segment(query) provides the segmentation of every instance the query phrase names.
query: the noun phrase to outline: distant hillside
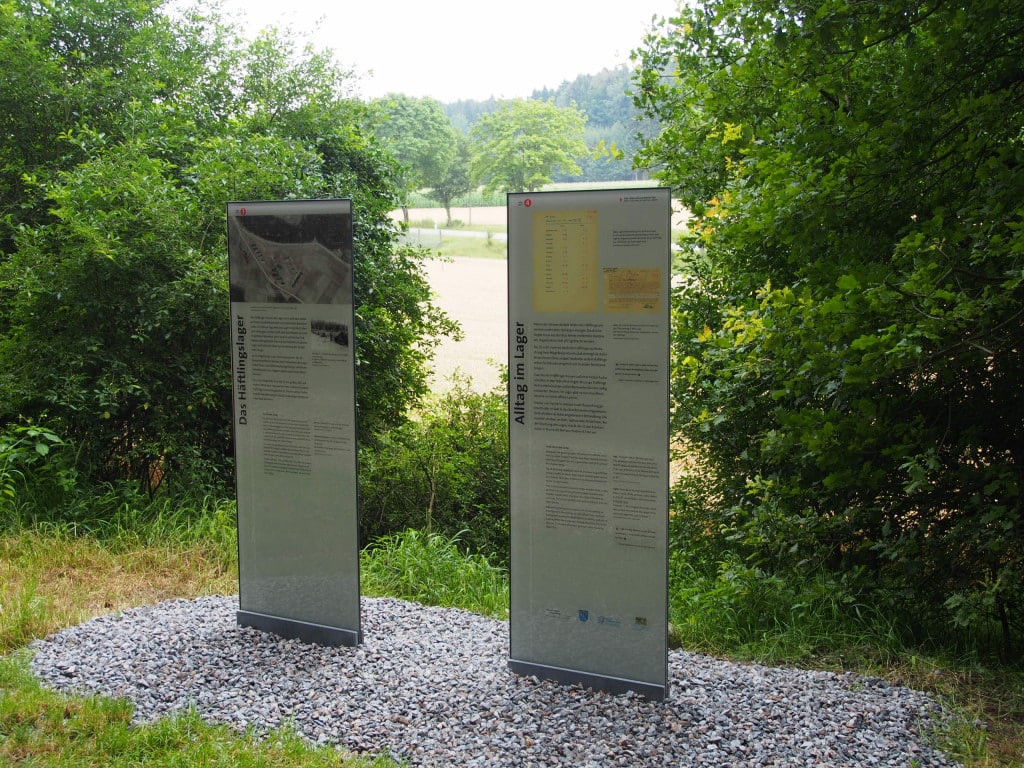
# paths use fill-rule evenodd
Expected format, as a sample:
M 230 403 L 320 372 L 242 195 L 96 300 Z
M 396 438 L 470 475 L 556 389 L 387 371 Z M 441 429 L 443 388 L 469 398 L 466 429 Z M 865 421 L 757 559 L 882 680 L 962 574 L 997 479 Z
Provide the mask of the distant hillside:
M 648 121 L 638 122 L 638 114 L 628 93 L 631 89 L 631 71 L 626 65 L 592 74 L 581 75 L 570 81 L 565 81 L 557 89 L 547 88 L 534 91 L 530 98 L 540 100 L 553 100 L 559 107 L 574 105 L 588 116 L 585 140 L 589 147 L 597 147 L 602 140 L 607 145 L 614 145 L 625 154 L 622 160 L 588 157 L 576 159 L 583 170 L 582 179 L 592 181 L 629 180 L 648 177 L 645 172 L 635 171 L 632 167 L 632 158 L 639 144 L 637 134 L 651 135 L 657 128 Z M 481 101 L 462 100 L 443 105 L 444 110 L 452 124 L 466 134 L 482 115 L 495 110 L 499 103 L 495 98 Z M 555 177 L 555 181 L 578 180 L 582 177 Z

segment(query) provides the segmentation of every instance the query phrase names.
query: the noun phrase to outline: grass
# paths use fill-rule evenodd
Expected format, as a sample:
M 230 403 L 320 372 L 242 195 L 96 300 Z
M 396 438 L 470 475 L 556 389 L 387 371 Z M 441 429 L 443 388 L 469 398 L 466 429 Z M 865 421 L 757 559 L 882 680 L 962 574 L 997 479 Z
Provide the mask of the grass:
M 97 615 L 172 598 L 186 598 L 219 593 L 231 594 L 237 591 L 237 578 L 232 556 L 207 545 L 165 542 L 126 541 L 102 541 L 92 536 L 71 536 L 64 530 L 54 529 L 43 531 L 29 529 L 0 537 L 0 653 L 5 653 L 32 640 Z
M 973 768 L 1024 766 L 1024 668 L 1020 664 L 988 666 L 976 658 L 955 657 L 940 647 L 929 653 L 905 645 L 908 634 L 895 618 L 869 605 L 860 604 L 848 597 L 826 576 L 795 585 L 776 577 L 768 577 L 738 563 L 722 563 L 716 577 L 703 576 L 678 552 L 671 557 L 670 619 L 681 646 L 723 658 L 857 673 L 885 678 L 933 694 L 948 704 L 954 715 L 935 736 L 944 752 Z
M 458 538 L 450 539 L 437 534 L 423 533 L 411 529 L 401 534 L 390 536 L 371 545 L 361 555 L 361 576 L 363 593 L 376 596 L 390 596 L 430 605 L 456 607 L 503 619 L 507 618 L 509 597 L 508 582 L 504 571 L 492 565 L 481 555 L 466 555 L 458 549 Z
M 447 237 L 437 250 L 443 257 L 463 257 L 478 258 L 507 259 L 507 241 L 494 238 L 456 237 Z
M 425 248 L 446 258 L 461 257 L 507 259 L 507 241 L 490 236 L 482 237 L 448 235 L 432 230 L 420 234 L 410 233 L 405 242 Z
M 96 697 L 63 695 L 41 688 L 28 669 L 29 642 L 98 614 L 167 599 L 237 591 L 232 505 L 206 498 L 189 510 L 166 503 L 134 506 L 124 502 L 108 520 L 56 525 L 45 521 L 0 528 L 0 765 L 85 766 L 340 766 L 347 768 L 396 765 L 385 755 L 371 762 L 307 744 L 287 728 L 266 734 L 240 733 L 223 726 L 206 724 L 191 710 L 151 725 L 130 727 L 130 703 Z M 885 677 L 940 695 L 958 714 L 937 736 L 946 752 L 973 768 L 1024 765 L 1024 674 L 1019 665 L 989 667 L 977 662 L 919 653 L 900 645 L 899 634 L 881 617 L 866 610 L 861 624 L 844 618 L 825 590 L 804 587 L 817 596 L 794 613 L 773 591 L 761 594 L 744 610 L 733 600 L 698 591 L 684 568 L 673 569 L 673 621 L 681 625 L 686 648 L 727 658 L 852 671 Z M 411 531 L 383 540 L 362 553 L 363 594 L 397 597 L 432 604 L 455 606 L 498 617 L 508 615 L 507 575 L 480 557 L 462 554 L 457 539 Z
M 128 701 L 89 696 L 69 696 L 42 688 L 28 669 L 28 643 L 94 616 L 168 599 L 238 592 L 232 504 L 203 501 L 199 512 L 160 502 L 143 507 L 124 503 L 109 519 L 85 523 L 14 525 L 0 535 L 0 765 L 16 764 L 38 768 L 110 766 L 209 766 L 382 768 L 398 765 L 385 754 L 374 760 L 350 757 L 332 748 L 314 748 L 286 727 L 267 734 L 239 733 L 225 726 L 204 723 L 194 710 L 149 725 L 130 727 L 132 709 Z M 362 555 L 363 592 L 462 608 L 498 617 L 507 615 L 508 589 L 505 574 L 481 557 L 461 554 L 456 540 L 411 531 L 376 544 Z
M 106 520 L 86 523 L 15 525 L 0 534 L 0 765 L 71 768 L 101 766 L 174 766 L 262 768 L 354 768 L 395 766 L 386 755 L 372 761 L 348 756 L 332 748 L 314 748 L 286 728 L 266 734 L 239 733 L 225 726 L 205 724 L 194 710 L 149 725 L 130 727 L 132 707 L 128 701 L 89 696 L 68 696 L 42 688 L 28 669 L 28 643 L 94 616 L 169 599 L 238 592 L 232 504 L 206 499 L 190 510 L 164 502 L 141 506 L 125 503 Z
M 223 725 L 205 724 L 194 709 L 149 725 L 132 727 L 130 702 L 94 696 L 67 696 L 43 689 L 28 670 L 28 653 L 19 652 L 0 659 L 0 764 L 30 766 L 34 768 L 92 768 L 99 765 L 112 768 L 144 766 L 153 768 L 193 766 L 227 768 L 280 768 L 303 766 L 310 768 L 346 768 L 395 766 L 385 755 L 374 761 L 344 755 L 336 750 L 311 747 L 287 727 L 262 736 L 252 732 L 241 734 Z
M 938 657 L 923 657 L 903 652 L 892 664 L 876 669 L 876 674 L 897 678 L 912 688 L 930 692 L 947 703 L 957 715 L 939 736 L 946 752 L 966 765 L 976 768 L 992 768 L 996 766 L 1024 766 L 1024 670 L 991 667 L 975 662 L 969 663 Z

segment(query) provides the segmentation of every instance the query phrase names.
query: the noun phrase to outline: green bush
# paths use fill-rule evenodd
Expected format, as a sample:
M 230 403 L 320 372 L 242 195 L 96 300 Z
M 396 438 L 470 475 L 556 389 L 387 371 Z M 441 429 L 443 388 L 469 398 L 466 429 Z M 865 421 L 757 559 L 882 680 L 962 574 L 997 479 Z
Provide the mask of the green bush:
M 713 523 L 707 532 L 745 564 L 792 584 L 808 583 L 823 571 L 893 614 L 912 617 L 918 638 L 996 635 L 1004 658 L 1018 658 L 1024 631 L 1024 398 L 1021 394 L 1024 327 L 1024 156 L 1020 72 L 1024 5 L 997 1 L 972 3 L 970 13 L 955 5 L 899 2 L 782 4 L 752 0 L 702 0 L 659 25 L 638 55 L 636 103 L 661 129 L 641 150 L 636 163 L 662 167 L 658 178 L 678 191 L 693 235 L 677 255 L 684 285 L 673 295 L 673 399 L 677 433 L 708 463 L 719 482 L 705 498 Z
M 464 380 L 458 380 L 450 392 L 434 397 L 418 417 L 382 436 L 375 445 L 364 447 L 360 453 L 361 528 L 364 541 L 370 541 L 411 528 L 457 536 L 463 546 L 503 565 L 508 563 L 508 483 L 507 410 L 503 387 L 484 394 L 473 392 Z
M 717 563 L 694 563 L 682 548 L 672 550 L 670 561 L 670 620 L 683 647 L 720 655 L 738 655 L 767 662 L 797 662 L 842 653 L 870 663 L 888 662 L 897 657 L 904 645 L 905 633 L 883 611 L 856 598 L 849 586 L 824 570 L 805 580 L 787 579 L 742 562 L 730 554 Z
M 351 197 L 354 205 L 356 346 L 360 440 L 401 424 L 428 391 L 426 363 L 440 336 L 456 332 L 455 325 L 434 305 L 422 265 L 426 253 L 401 245 L 387 213 L 398 204 L 400 167 L 368 133 L 366 105 L 340 95 L 347 73 L 325 54 L 271 30 L 250 43 L 235 39 L 209 14 L 164 16 L 155 4 L 116 4 L 71 0 L 39 11 L 26 3 L 5 4 L 0 12 L 0 66 L 15 75 L 0 82 L 0 135 L 0 336 L 0 429 L 25 420 L 42 421 L 77 450 L 76 468 L 84 483 L 102 486 L 132 481 L 148 494 L 189 494 L 199 487 L 226 495 L 232 480 L 225 205 L 228 200 Z
M 35 424 L 10 424 L 0 432 L 0 531 L 20 516 L 23 510 L 42 504 L 48 506 L 67 491 L 75 487 L 76 473 L 70 462 L 70 445 L 50 429 Z

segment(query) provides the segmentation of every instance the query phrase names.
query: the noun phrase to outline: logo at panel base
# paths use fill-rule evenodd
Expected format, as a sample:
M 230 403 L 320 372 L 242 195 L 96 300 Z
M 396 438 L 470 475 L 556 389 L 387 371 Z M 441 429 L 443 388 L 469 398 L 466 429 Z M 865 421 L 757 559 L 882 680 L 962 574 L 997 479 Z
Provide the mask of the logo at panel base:
M 587 622 L 589 618 L 589 611 L 581 608 L 578 612 L 578 617 L 580 622 Z

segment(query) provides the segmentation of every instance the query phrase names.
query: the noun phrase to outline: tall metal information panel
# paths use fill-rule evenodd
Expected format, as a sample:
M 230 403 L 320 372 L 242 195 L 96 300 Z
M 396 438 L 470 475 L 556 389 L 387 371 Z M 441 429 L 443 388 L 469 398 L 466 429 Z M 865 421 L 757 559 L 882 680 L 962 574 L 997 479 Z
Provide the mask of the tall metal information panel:
M 510 668 L 517 673 L 614 692 L 636 691 L 656 700 L 667 694 L 668 371 L 671 200 L 669 189 L 636 189 L 509 194 L 508 198 L 511 575 Z
M 227 207 L 230 276 L 233 401 L 238 527 L 240 606 L 238 624 L 326 645 L 355 645 L 360 639 L 355 386 L 354 382 L 352 205 L 349 199 L 274 202 L 231 202 Z

